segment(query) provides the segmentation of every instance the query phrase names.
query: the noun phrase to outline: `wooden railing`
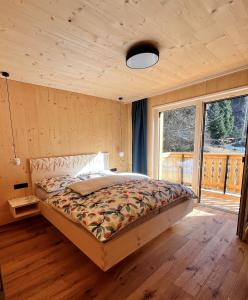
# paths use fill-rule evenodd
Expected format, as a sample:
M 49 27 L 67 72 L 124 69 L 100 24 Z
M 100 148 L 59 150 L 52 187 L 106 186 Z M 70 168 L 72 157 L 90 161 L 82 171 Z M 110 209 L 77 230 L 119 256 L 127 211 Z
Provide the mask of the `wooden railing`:
M 241 191 L 242 177 L 243 171 L 242 154 L 224 153 L 204 153 L 203 157 L 202 172 L 202 188 L 210 190 L 239 194 Z M 165 179 L 171 181 L 188 185 L 192 185 L 193 153 L 187 152 L 174 152 L 172 153 L 162 153 L 160 158 L 159 175 L 161 179 Z

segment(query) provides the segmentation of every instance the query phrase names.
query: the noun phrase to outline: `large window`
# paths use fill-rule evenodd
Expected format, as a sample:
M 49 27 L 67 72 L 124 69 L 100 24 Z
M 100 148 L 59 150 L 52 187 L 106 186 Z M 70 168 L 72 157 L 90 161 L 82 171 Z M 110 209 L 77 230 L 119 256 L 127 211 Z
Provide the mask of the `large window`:
M 229 210 L 238 213 L 239 209 L 239 204 L 242 184 L 243 170 L 243 158 L 245 154 L 246 137 L 248 116 L 248 96 L 242 96 L 229 99 L 222 100 L 210 103 L 206 103 L 205 108 L 204 140 L 203 149 L 202 177 L 201 186 L 201 202 L 212 206 L 225 207 Z
M 192 100 L 188 102 L 171 104 L 160 108 L 155 108 L 155 114 L 157 122 L 155 122 L 155 136 L 159 138 L 155 140 L 155 148 L 160 151 L 154 151 L 154 175 L 161 179 L 190 186 L 196 193 L 200 197 L 199 201 L 203 204 L 219 208 L 237 213 L 239 210 L 239 205 L 243 175 L 243 160 L 245 152 L 247 134 L 248 114 L 248 96 L 226 97 L 216 101 L 209 96 L 210 100 L 206 99 Z
M 160 142 L 159 165 L 159 178 L 192 186 L 193 155 L 194 149 L 195 121 L 196 109 L 194 105 L 187 107 L 164 111 L 160 113 Z

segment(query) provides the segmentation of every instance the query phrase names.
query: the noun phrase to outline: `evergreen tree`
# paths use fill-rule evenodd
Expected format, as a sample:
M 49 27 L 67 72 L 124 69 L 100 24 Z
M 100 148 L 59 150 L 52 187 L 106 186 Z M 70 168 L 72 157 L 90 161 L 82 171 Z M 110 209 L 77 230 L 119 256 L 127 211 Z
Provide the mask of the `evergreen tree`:
M 225 101 L 220 102 L 220 105 L 222 113 L 224 119 L 225 129 L 226 132 L 224 137 L 229 137 L 233 130 L 234 123 L 234 119 L 232 107 L 231 102 L 233 101 L 229 100 L 225 100 Z
M 232 132 L 234 123 L 234 119 L 232 109 L 231 102 L 230 100 L 226 100 L 224 101 L 216 102 L 210 105 L 208 111 L 207 110 L 208 122 L 208 127 L 212 140 L 212 144 L 220 144 L 224 143 L 223 139 L 227 137 L 229 137 Z

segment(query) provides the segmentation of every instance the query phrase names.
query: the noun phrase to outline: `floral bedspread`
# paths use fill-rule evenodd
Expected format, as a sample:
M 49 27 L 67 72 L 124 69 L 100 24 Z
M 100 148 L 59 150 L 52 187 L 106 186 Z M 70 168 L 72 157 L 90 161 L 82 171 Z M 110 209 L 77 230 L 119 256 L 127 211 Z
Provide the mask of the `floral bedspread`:
M 117 185 L 99 190 L 87 196 L 82 196 L 68 188 L 58 194 L 51 197 L 46 200 L 52 206 L 75 221 L 81 224 L 96 237 L 99 241 L 103 242 L 108 240 L 117 232 L 129 224 L 141 217 L 147 214 L 153 210 L 167 205 L 181 197 L 188 199 L 195 196 L 193 192 L 188 188 L 180 184 L 174 184 L 161 180 L 150 180 L 133 180 L 126 183 Z

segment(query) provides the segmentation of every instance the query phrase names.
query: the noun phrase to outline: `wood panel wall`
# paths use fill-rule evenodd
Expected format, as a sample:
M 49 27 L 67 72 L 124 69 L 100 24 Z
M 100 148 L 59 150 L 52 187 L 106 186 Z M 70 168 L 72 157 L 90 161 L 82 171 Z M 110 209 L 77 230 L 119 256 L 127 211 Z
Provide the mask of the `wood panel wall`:
M 33 158 L 51 156 L 70 155 L 84 153 L 94 153 L 100 151 L 110 153 L 110 166 L 126 171 L 130 168 L 130 149 L 128 141 L 130 140 L 130 130 L 128 130 L 128 118 L 130 122 L 130 106 L 113 101 L 34 85 L 9 80 L 9 91 L 13 122 L 13 126 L 17 156 L 21 158 L 21 165 L 17 166 L 13 165 L 12 160 L 14 156 L 11 134 L 10 117 L 7 99 L 6 79 L 0 79 L 0 225 L 12 221 L 7 204 L 8 199 L 31 193 L 31 189 L 14 190 L 12 186 L 16 183 L 28 182 L 30 187 L 30 177 L 28 165 L 28 159 Z M 123 148 L 126 155 L 121 159 L 117 153 Z
M 152 109 L 153 107 L 178 101 L 192 98 L 219 92 L 231 89 L 248 85 L 248 70 L 241 71 L 221 77 L 206 81 L 190 86 L 184 88 L 169 92 L 159 96 L 149 98 L 148 101 L 148 174 L 151 175 L 152 171 L 152 154 L 151 156 L 153 146 L 152 141 Z

